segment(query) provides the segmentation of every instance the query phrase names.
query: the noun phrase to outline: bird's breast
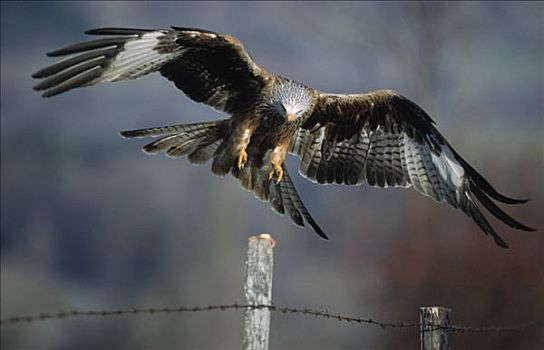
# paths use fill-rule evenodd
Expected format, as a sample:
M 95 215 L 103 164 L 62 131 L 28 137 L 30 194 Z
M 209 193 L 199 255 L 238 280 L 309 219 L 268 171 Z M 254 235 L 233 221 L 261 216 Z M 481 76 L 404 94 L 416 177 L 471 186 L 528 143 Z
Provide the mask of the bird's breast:
M 289 143 L 293 136 L 297 128 L 297 123 L 285 121 L 272 126 L 263 125 L 261 124 L 255 131 L 251 139 L 250 143 L 250 147 L 255 147 L 255 149 L 263 150 L 266 149 L 272 149 L 276 147 L 281 144 Z

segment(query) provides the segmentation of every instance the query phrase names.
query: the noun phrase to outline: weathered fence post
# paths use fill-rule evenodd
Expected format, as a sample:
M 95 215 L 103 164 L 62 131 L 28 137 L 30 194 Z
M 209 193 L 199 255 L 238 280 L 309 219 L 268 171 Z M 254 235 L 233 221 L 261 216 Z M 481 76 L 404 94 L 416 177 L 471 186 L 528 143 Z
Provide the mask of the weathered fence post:
M 448 339 L 448 328 L 450 325 L 450 315 L 451 309 L 443 307 L 420 307 L 420 350 L 446 350 L 450 349 Z
M 245 264 L 245 278 L 244 285 L 245 303 L 249 305 L 272 305 L 273 248 L 276 244 L 269 234 L 259 234 L 261 235 L 249 237 L 247 256 Z M 270 318 L 270 310 L 266 308 L 255 309 L 249 308 L 245 311 L 244 324 L 243 349 L 248 350 L 264 350 L 268 349 L 268 345 Z

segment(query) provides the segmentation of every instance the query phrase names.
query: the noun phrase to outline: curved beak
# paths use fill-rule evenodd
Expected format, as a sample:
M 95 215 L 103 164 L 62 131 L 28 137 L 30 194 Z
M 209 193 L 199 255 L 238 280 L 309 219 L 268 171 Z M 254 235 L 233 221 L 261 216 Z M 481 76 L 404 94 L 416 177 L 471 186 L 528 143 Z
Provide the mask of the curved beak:
M 294 121 L 296 119 L 296 115 L 292 113 L 287 113 L 286 116 L 286 120 L 290 122 Z

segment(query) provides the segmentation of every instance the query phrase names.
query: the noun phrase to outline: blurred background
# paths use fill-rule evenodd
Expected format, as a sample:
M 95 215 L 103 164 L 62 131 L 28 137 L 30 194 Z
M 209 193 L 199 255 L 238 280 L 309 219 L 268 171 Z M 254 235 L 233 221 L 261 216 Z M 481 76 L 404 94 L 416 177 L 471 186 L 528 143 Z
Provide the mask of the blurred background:
M 544 316 L 544 81 L 544 3 L 497 3 L 325 2 L 203 2 L 41 2 L 1 2 L 1 316 L 64 310 L 214 304 L 243 301 L 242 278 L 247 236 L 268 231 L 279 242 L 275 248 L 274 303 L 389 321 L 418 321 L 418 306 L 443 305 L 453 308 L 452 322 L 471 326 L 513 324 Z M 342 93 L 391 88 L 415 101 L 428 112 L 457 151 L 501 191 L 510 196 L 532 199 L 528 204 L 506 208 L 517 219 L 539 230 L 533 233 L 515 231 L 494 220 L 490 221 L 511 246 L 501 250 L 459 211 L 438 204 L 412 190 L 314 185 L 296 174 L 297 159 L 288 163 L 303 200 L 331 239 L 327 242 L 318 239 L 310 229 L 299 229 L 242 190 L 233 178 L 214 177 L 207 166 L 195 168 L 186 161 L 142 154 L 142 141 L 121 139 L 120 130 L 217 119 L 219 113 L 189 100 L 167 80 L 156 74 L 138 80 L 79 89 L 47 100 L 32 90 L 31 73 L 56 61 L 45 56 L 47 51 L 88 39 L 83 30 L 106 26 L 166 28 L 172 25 L 202 28 L 237 36 L 261 66 L 324 91 Z M 241 347 L 241 311 L 195 314 L 140 316 L 121 318 L 83 318 L 1 327 L 1 349 L 233 349 Z M 419 334 L 412 329 L 387 330 L 295 315 L 272 314 L 271 349 L 416 349 Z M 544 349 L 543 328 L 522 332 L 451 335 L 451 344 L 456 349 Z

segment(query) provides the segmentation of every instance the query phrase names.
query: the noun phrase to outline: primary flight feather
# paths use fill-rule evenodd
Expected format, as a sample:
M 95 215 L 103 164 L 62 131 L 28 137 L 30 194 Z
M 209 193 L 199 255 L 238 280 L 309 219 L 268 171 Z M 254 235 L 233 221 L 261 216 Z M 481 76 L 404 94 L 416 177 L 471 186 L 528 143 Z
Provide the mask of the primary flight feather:
M 73 56 L 37 72 L 32 77 L 43 80 L 33 88 L 43 92 L 43 97 L 50 97 L 72 89 L 104 82 L 132 79 L 157 71 L 192 99 L 226 113 L 231 118 L 209 122 L 142 129 L 122 132 L 124 137 L 159 137 L 142 148 L 152 155 L 163 151 L 171 157 L 188 156 L 190 163 L 203 164 L 212 159 L 212 172 L 218 175 L 231 174 L 240 180 L 242 186 L 263 201 L 269 202 L 276 212 L 289 215 L 293 222 L 299 226 L 310 225 L 320 237 L 327 237 L 309 213 L 297 192 L 285 166 L 286 155 L 290 153 L 300 157 L 300 173 L 311 181 L 352 185 L 367 184 L 382 187 L 412 187 L 420 193 L 459 209 L 472 218 L 485 234 L 491 235 L 499 246 L 507 247 L 506 242 L 496 233 L 480 210 L 479 203 L 498 219 L 514 229 L 533 231 L 503 212 L 493 201 L 511 204 L 527 202 L 501 195 L 454 150 L 436 128 L 430 116 L 412 101 L 390 90 L 348 95 L 328 94 L 267 71 L 256 64 L 238 40 L 232 36 L 198 29 L 173 27 L 168 30 L 154 30 L 119 28 L 90 29 L 87 34 L 108 37 L 72 45 L 47 53 L 51 57 Z

